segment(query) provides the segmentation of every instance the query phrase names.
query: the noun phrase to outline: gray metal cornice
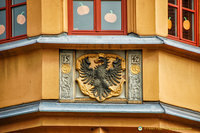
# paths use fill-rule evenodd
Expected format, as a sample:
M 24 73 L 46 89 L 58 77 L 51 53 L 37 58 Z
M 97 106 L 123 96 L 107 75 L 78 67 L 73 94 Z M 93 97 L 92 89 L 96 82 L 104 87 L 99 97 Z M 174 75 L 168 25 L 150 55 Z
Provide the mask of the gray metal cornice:
M 25 39 L 17 41 L 5 43 L 4 44 L 0 44 L 0 51 L 4 51 L 12 49 L 21 47 L 26 46 L 33 44 L 35 44 L 37 41 L 37 39 L 33 38 L 35 39 Z
M 144 37 L 140 37 L 130 34 L 132 35 L 125 36 L 127 35 L 115 36 L 109 36 L 111 35 L 105 36 L 98 36 L 80 35 L 72 35 L 68 36 L 67 34 L 62 34 L 58 36 L 40 36 L 37 40 L 38 43 L 44 43 L 57 44 L 55 43 L 62 44 L 163 44 L 163 41 L 158 38 L 155 36 Z
M 35 112 L 68 112 L 83 113 L 81 112 L 90 113 L 136 113 L 163 114 L 167 114 L 195 121 L 200 122 L 200 112 L 193 111 L 188 109 L 178 107 L 162 103 L 156 102 L 146 102 L 142 104 L 112 104 L 92 103 L 59 103 L 58 101 L 54 100 L 47 100 L 43 101 L 44 100 L 41 101 L 13 106 L 0 109 L 0 119 L 16 116 Z
M 12 42 L 1 44 L 0 45 L 0 51 L 4 51 L 20 47 L 35 44 L 33 43 L 37 43 L 44 44 L 42 43 L 53 44 L 163 44 L 163 41 L 156 37 L 157 36 L 149 37 L 140 37 L 133 34 L 131 34 L 127 36 L 86 36 L 82 35 L 82 36 L 75 35 L 71 35 L 69 36 L 65 33 L 63 33 L 59 35 L 43 35 L 36 37 L 30 38 Z
M 174 106 L 168 104 L 160 103 L 164 110 L 165 110 L 165 114 L 167 114 L 183 118 L 191 120 L 200 122 L 200 112 L 193 111 L 191 110 L 178 107 Z
M 32 113 L 40 111 L 39 110 L 39 106 L 40 102 L 33 102 L 31 103 L 30 103 L 19 105 L 8 107 L 4 108 L 0 108 L 0 119 L 5 118 L 12 117 L 20 115 Z
M 37 43 L 44 44 L 114 44 L 126 44 L 145 45 L 163 45 L 170 46 L 184 50 L 194 53 L 200 54 L 200 47 L 198 47 L 190 45 L 176 41 L 162 37 L 156 36 L 138 36 L 134 34 L 130 34 L 126 36 L 125 35 L 117 36 L 91 36 L 81 35 L 83 36 L 77 35 L 68 35 L 65 33 L 63 33 L 59 35 L 43 35 L 36 37 L 30 38 L 12 42 L 1 44 L 0 45 L 0 51 L 4 51 L 12 49 L 30 45 Z
M 195 53 L 200 54 L 200 47 L 198 47 L 190 45 L 184 43 L 169 39 L 162 37 L 157 37 L 163 41 L 163 43 L 169 46 L 175 47 L 183 50 L 189 51 Z
M 96 113 L 164 113 L 163 109 L 162 109 L 158 103 L 154 103 L 148 104 L 149 103 L 143 104 L 104 104 L 98 103 L 100 104 L 88 103 L 64 103 L 46 102 L 41 102 L 39 110 L 43 112 L 77 112 Z

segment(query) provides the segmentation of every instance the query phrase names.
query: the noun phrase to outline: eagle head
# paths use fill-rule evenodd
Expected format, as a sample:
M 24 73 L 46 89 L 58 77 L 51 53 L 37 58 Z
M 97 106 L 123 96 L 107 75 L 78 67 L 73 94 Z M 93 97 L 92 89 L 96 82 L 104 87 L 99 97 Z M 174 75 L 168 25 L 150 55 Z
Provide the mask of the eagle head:
M 105 63 L 106 60 L 105 55 L 104 53 L 99 53 L 97 59 L 93 61 L 97 64 L 101 64 Z

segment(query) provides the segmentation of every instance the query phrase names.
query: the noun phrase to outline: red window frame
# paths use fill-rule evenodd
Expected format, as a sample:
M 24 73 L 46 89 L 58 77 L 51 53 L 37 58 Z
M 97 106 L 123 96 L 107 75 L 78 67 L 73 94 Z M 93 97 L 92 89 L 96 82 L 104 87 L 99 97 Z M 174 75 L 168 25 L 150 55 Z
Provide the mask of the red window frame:
M 71 35 L 126 35 L 127 33 L 127 28 L 126 23 L 127 25 L 127 19 L 126 0 L 121 0 L 121 30 L 101 30 L 101 0 L 94 0 L 94 30 L 73 30 L 73 0 L 68 0 L 68 22 L 69 20 L 68 27 L 68 34 Z
M 168 38 L 179 41 L 192 45 L 197 46 L 199 45 L 198 28 L 199 27 L 198 24 L 199 24 L 198 21 L 198 0 L 194 0 L 194 8 L 193 10 L 188 8 L 183 7 L 182 4 L 182 0 L 176 0 L 177 4 L 177 5 L 170 3 L 168 3 L 168 7 L 169 6 L 173 7 L 177 9 L 177 36 L 175 36 L 168 34 Z M 194 13 L 194 41 L 193 41 L 183 38 L 183 28 L 182 30 L 183 25 L 183 21 L 182 17 L 183 13 L 183 10 L 188 11 Z
M 4 7 L 0 8 L 0 10 L 5 10 L 6 12 L 6 39 L 0 39 L 0 44 L 3 43 L 7 42 L 14 41 L 26 38 L 27 36 L 26 34 L 12 37 L 12 8 L 15 7 L 23 5 L 26 5 L 26 2 L 19 3 L 17 4 L 13 4 L 12 6 L 12 0 L 6 0 L 6 7 Z

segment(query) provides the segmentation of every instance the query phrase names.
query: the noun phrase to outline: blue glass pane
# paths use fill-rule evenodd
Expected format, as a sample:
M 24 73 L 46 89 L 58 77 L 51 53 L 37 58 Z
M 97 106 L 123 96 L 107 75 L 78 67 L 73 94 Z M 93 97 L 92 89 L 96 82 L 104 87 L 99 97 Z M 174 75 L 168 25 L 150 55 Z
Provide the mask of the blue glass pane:
M 6 6 L 5 1 L 6 0 L 0 0 L 0 8 L 3 7 L 5 7 Z
M 1 10 L 0 13 L 0 39 L 6 39 L 6 11 L 5 10 Z
M 26 24 L 27 26 L 26 19 L 27 21 L 26 17 L 27 19 L 26 9 L 26 5 L 21 5 L 23 6 L 20 6 L 12 8 L 12 34 L 13 38 L 15 36 L 23 35 L 26 34 L 27 28 Z
M 193 9 L 194 9 L 194 0 L 183 0 L 182 2 L 182 6 L 186 8 Z
M 101 29 L 104 30 L 121 30 L 121 0 L 102 0 L 101 3 Z
M 168 0 L 168 4 L 169 3 L 177 5 L 177 0 Z
M 183 20 L 182 24 L 183 22 L 183 29 L 182 27 L 183 34 L 183 38 L 193 41 L 195 41 L 194 34 L 195 36 L 194 30 L 195 32 L 194 21 L 194 13 L 183 10 L 182 14 L 183 12 L 182 20 Z
M 12 5 L 21 3 L 26 2 L 26 0 L 12 0 Z
M 176 8 L 169 6 L 168 7 L 168 24 L 169 22 L 168 30 L 168 34 L 175 36 L 177 36 L 177 29 L 178 31 L 177 22 L 177 8 Z
M 93 30 L 94 28 L 94 21 L 93 4 L 93 0 L 74 0 L 73 3 L 73 30 Z

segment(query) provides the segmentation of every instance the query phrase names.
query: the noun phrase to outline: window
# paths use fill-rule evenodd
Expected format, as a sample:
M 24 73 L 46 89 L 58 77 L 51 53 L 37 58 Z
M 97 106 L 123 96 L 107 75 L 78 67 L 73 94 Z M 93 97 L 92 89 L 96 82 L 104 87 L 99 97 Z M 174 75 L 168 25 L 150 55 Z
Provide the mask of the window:
M 168 30 L 169 38 L 182 41 L 186 43 L 188 43 L 192 45 L 197 45 L 198 39 L 198 0 L 168 0 Z
M 0 0 L 0 43 L 3 42 L 7 41 L 20 39 L 25 37 L 26 35 L 26 0 Z
M 69 34 L 73 34 L 86 35 L 90 34 L 103 35 L 119 35 L 126 34 L 126 0 L 69 0 Z

